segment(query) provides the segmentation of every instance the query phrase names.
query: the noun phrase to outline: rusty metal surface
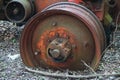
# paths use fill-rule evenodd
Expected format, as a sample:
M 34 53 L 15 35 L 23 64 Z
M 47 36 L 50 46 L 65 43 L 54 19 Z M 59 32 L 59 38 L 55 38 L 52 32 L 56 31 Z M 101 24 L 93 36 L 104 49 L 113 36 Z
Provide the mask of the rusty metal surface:
M 54 3 L 61 2 L 65 2 L 69 0 L 35 0 L 35 4 L 37 12 L 41 11 L 48 6 Z
M 31 1 L 25 0 L 13 0 L 9 2 L 8 3 L 6 6 L 5 10 L 5 14 L 8 20 L 12 22 L 19 23 L 23 22 L 24 21 L 29 17 L 30 17 L 33 11 L 33 7 L 30 2 Z
M 99 19 L 101 22 L 103 19 L 104 15 L 105 11 L 104 13 L 105 9 L 105 1 L 100 1 L 102 2 L 97 1 L 99 2 L 93 3 L 91 2 L 93 7 L 92 7 L 91 11 L 92 10 Z
M 82 0 L 68 0 L 69 2 L 73 2 L 79 4 L 84 1 Z
M 105 36 L 103 28 L 101 24 L 98 19 L 97 19 L 93 13 L 83 6 L 80 6 L 76 4 L 72 3 L 64 2 L 60 2 L 62 3 L 57 3 L 50 6 L 43 10 L 42 13 L 39 13 L 34 16 L 27 24 L 25 27 L 24 31 L 23 31 L 20 43 L 20 47 L 21 55 L 23 62 L 28 66 L 36 67 L 40 66 L 40 67 L 57 69 L 61 70 L 62 69 L 79 70 L 81 70 L 85 69 L 85 65 L 82 63 L 82 59 L 84 61 L 94 69 L 96 68 L 98 64 L 101 57 L 101 54 L 105 47 Z M 61 40 L 62 38 L 62 42 Z
M 78 15 L 76 17 L 80 16 L 81 21 L 85 23 L 86 25 L 90 25 L 88 24 L 91 23 L 95 25 L 98 25 L 96 26 L 98 27 L 94 26 L 90 28 L 94 28 L 97 33 L 100 37 L 99 39 L 101 44 L 102 45 L 102 51 L 103 49 L 104 48 L 106 47 L 104 47 L 103 46 L 105 45 L 105 40 L 102 39 L 105 39 L 105 35 L 103 27 L 100 21 L 93 12 L 92 12 L 84 6 L 75 4 L 74 3 L 66 2 L 61 2 L 60 4 L 58 3 L 57 5 L 57 3 L 50 6 L 44 9 L 42 12 L 46 11 L 47 10 L 56 9 L 60 10 L 58 9 L 63 10 L 65 10 L 72 13 L 76 13 Z M 85 19 L 86 17 L 86 20 L 82 20 L 81 18 Z M 82 11 L 81 15 L 79 12 L 80 11 L 81 11 Z M 67 8 L 62 8 L 65 6 Z M 93 19 L 93 21 L 90 20 Z M 75 11 L 74 8 L 76 9 Z M 77 10 L 78 10 L 79 10 L 78 12 Z M 86 21 L 87 20 L 89 21 Z

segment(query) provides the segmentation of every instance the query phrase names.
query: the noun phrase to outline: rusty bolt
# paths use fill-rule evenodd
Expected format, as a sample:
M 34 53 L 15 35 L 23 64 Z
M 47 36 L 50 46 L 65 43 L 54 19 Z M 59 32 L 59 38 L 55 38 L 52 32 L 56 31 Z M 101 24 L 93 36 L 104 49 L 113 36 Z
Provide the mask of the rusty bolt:
M 53 22 L 52 25 L 53 26 L 57 26 L 57 22 Z
M 38 55 L 40 52 L 40 50 L 35 50 L 37 51 L 33 54 Z
M 33 53 L 36 55 L 38 55 L 38 52 Z
M 60 56 L 60 51 L 58 49 L 54 49 L 52 53 L 51 52 L 52 57 L 57 58 Z

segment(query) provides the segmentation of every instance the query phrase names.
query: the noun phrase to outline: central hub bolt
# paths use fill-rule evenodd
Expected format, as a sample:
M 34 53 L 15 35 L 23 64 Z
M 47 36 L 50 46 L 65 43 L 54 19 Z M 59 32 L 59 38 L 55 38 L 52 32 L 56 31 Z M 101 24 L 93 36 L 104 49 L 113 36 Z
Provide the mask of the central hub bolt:
M 15 15 L 18 14 L 19 11 L 18 8 L 15 8 L 13 11 L 13 12 Z
M 54 61 L 59 62 L 63 62 L 68 59 L 69 54 L 70 55 L 72 48 L 71 44 L 70 43 L 67 39 L 63 38 L 57 38 L 53 40 L 48 46 L 48 56 L 52 58 Z
M 60 54 L 60 50 L 56 49 L 55 49 L 51 52 L 51 56 L 54 58 L 59 58 Z

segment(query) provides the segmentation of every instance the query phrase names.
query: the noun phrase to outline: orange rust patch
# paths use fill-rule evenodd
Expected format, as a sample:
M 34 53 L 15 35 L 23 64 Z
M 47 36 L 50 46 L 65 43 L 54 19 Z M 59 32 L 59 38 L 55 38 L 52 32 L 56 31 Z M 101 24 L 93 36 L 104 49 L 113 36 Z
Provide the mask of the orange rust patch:
M 40 59 L 41 59 L 47 64 L 50 66 L 59 67 L 65 67 L 69 66 L 69 65 L 73 60 L 74 59 L 70 58 L 64 62 L 60 63 L 55 62 L 48 57 L 47 52 L 47 48 L 50 43 L 49 40 L 53 41 L 54 39 L 58 37 L 57 35 L 56 37 L 56 34 L 60 36 L 59 37 L 63 38 L 67 38 L 68 35 L 69 37 L 69 41 L 71 44 L 75 44 L 75 40 L 73 39 L 75 39 L 72 33 L 69 33 L 65 28 L 61 27 L 57 28 L 53 28 L 55 29 L 45 31 L 40 38 L 37 44 L 37 50 L 38 48 L 41 52 Z

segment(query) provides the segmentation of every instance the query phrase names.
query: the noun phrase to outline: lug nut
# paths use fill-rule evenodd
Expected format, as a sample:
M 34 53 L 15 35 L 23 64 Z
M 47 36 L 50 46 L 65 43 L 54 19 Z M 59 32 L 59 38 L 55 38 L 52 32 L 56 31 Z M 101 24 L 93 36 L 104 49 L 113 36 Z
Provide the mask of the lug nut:
M 36 55 L 38 55 L 38 52 L 33 53 Z
M 53 26 L 57 26 L 57 22 L 53 22 L 52 25 Z
M 40 50 L 35 50 L 37 51 L 33 54 L 38 55 L 40 52 Z

